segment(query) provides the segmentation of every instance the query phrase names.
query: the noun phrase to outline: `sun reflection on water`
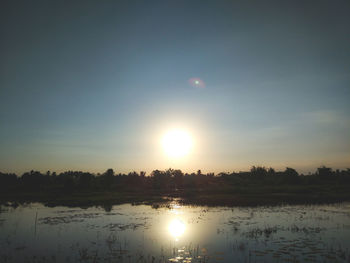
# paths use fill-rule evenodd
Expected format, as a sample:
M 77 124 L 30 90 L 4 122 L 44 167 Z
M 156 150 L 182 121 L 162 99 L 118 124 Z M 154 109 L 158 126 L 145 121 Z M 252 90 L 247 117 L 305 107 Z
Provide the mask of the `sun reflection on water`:
M 168 228 L 170 234 L 176 239 L 177 239 L 183 235 L 186 229 L 186 225 L 185 224 L 181 219 L 177 218 L 175 218 L 169 223 Z

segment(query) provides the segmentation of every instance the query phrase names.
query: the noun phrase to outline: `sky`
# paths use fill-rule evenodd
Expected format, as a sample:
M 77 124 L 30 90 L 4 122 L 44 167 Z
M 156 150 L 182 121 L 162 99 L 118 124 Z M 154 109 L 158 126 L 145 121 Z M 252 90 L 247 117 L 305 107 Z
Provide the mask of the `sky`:
M 350 1 L 232 1 L 180 1 L 4 1 L 0 2 L 0 171 L 21 173 L 28 170 L 53 171 L 78 170 L 100 172 L 112 167 L 116 172 L 143 171 L 150 172 L 155 169 L 177 168 L 190 172 L 200 169 L 204 172 L 221 172 L 248 170 L 254 164 L 283 170 L 288 166 L 305 173 L 314 171 L 322 165 L 343 169 L 350 166 Z M 175 159 L 165 155 L 161 143 L 162 136 L 171 129 L 183 129 L 193 138 L 193 146 L 187 156 Z M 191 85 L 190 78 L 197 78 L 204 82 L 201 86 Z

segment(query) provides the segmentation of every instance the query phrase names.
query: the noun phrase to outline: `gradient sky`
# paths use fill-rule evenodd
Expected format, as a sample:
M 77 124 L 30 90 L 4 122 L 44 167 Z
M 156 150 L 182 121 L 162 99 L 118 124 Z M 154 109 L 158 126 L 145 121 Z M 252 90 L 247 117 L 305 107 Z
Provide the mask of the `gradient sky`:
M 284 169 L 287 165 L 303 172 L 314 171 L 320 164 L 342 169 L 350 166 L 350 1 L 202 1 L 129 1 L 2 1 L 0 8 L 0 171 L 20 173 L 31 169 L 45 171 L 79 170 L 99 172 L 112 168 L 119 172 L 174 168 L 190 171 L 214 172 L 248 170 L 252 164 Z M 160 143 L 162 135 L 172 127 L 187 129 L 194 137 L 194 148 L 189 156 L 180 160 L 171 160 L 164 155 Z M 187 81 L 196 76 L 206 83 L 204 88 L 192 87 Z

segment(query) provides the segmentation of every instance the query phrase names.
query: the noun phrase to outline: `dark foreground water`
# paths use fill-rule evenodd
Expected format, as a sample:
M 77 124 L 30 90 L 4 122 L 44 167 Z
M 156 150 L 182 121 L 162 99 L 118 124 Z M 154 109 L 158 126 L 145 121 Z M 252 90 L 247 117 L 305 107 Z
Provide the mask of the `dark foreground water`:
M 193 262 L 350 262 L 350 202 L 334 205 L 311 205 L 247 208 L 240 207 L 228 208 L 217 208 L 182 206 L 173 203 L 168 207 L 155 209 L 149 206 L 116 205 L 109 211 L 99 208 L 91 208 L 85 209 L 61 207 L 51 208 L 36 204 L 14 208 L 2 206 L 0 210 L 0 262 L 182 262 L 186 263 Z

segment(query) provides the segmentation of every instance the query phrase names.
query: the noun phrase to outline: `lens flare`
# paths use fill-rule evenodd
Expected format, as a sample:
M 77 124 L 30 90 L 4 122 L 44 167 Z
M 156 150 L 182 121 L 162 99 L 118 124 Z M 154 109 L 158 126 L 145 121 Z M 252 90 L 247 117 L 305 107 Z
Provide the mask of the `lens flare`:
M 205 84 L 204 81 L 199 78 L 192 78 L 190 79 L 189 79 L 188 83 L 189 81 L 189 83 L 192 87 L 201 88 L 205 88 Z

